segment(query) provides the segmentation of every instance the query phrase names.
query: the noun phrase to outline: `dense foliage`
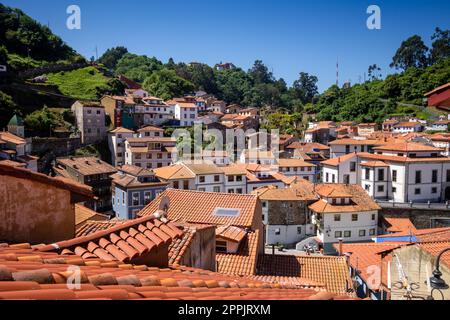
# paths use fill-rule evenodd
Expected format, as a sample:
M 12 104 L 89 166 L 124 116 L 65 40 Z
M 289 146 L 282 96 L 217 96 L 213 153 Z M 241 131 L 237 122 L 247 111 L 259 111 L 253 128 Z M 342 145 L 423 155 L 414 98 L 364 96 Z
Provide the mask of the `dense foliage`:
M 77 55 L 74 50 L 64 43 L 61 38 L 53 34 L 48 27 L 42 25 L 25 14 L 21 10 L 8 7 L 0 4 L 0 42 L 5 46 L 9 53 L 14 53 L 25 56 L 38 60 L 52 61 L 74 59 Z

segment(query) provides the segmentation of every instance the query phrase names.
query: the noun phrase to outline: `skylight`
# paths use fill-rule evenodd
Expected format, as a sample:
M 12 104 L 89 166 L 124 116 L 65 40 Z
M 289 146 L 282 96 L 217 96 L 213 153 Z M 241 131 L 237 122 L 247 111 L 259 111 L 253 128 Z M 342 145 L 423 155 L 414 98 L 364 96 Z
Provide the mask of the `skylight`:
M 234 217 L 239 216 L 241 211 L 240 209 L 226 208 L 215 208 L 213 214 L 213 215 L 217 216 L 226 217 Z

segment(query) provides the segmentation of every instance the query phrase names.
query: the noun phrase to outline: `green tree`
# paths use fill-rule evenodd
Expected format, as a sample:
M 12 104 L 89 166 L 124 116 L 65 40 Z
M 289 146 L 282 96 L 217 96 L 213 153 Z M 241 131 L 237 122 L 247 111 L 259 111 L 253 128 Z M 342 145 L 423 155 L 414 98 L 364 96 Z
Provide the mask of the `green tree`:
M 181 96 L 194 90 L 194 85 L 190 82 L 178 76 L 175 71 L 166 69 L 162 69 L 153 73 L 152 75 L 146 78 L 143 84 L 143 88 L 152 94 L 166 100 L 175 97 Z
M 370 65 L 368 69 L 368 76 L 371 81 L 380 79 L 382 75 L 381 74 L 381 68 L 376 64 L 372 64 L 374 65 Z
M 256 60 L 253 66 L 248 72 L 249 77 L 252 79 L 254 84 L 265 84 L 272 83 L 274 82 L 274 78 L 272 72 L 269 72 L 268 67 L 260 60 Z
M 295 80 L 293 84 L 293 93 L 295 98 L 300 100 L 303 104 L 311 102 L 314 97 L 318 94 L 318 88 L 317 86 L 318 78 L 305 72 L 300 72 L 299 79 Z
M 394 67 L 397 69 L 401 69 L 406 70 L 411 67 L 422 68 L 427 66 L 428 62 L 427 53 L 429 48 L 423 43 L 421 36 L 415 35 L 402 42 L 401 46 L 396 52 L 390 65 L 390 67 Z
M 141 83 L 154 72 L 162 69 L 163 65 L 161 61 L 158 60 L 154 57 L 150 58 L 144 55 L 135 55 L 137 54 L 126 53 L 117 63 L 115 74 L 118 75 L 124 75 L 129 78 L 133 80 Z
M 25 117 L 24 123 L 27 128 L 37 134 L 46 136 L 50 134 L 51 130 L 59 126 L 59 120 L 57 115 L 49 110 L 46 106 L 43 109 L 37 110 L 30 114 Z
M 115 69 L 118 62 L 128 51 L 127 48 L 126 48 L 122 46 L 118 46 L 118 47 L 108 49 L 98 60 L 99 63 L 103 64 L 107 68 L 111 70 Z
M 437 27 L 432 37 L 432 47 L 430 51 L 430 59 L 433 64 L 437 62 L 441 61 L 450 57 L 450 30 L 446 30 L 444 31 Z

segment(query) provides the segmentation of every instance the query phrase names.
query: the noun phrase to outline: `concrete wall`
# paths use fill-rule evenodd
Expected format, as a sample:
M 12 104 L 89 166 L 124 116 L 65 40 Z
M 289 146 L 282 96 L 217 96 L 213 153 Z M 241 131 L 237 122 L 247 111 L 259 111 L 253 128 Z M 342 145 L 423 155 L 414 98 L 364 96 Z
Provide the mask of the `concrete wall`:
M 10 243 L 21 243 L 26 242 L 34 244 L 45 243 L 50 243 L 69 239 L 75 236 L 75 218 L 74 207 L 70 202 L 70 192 L 45 184 L 31 180 L 27 180 L 13 177 L 0 175 L 0 241 L 6 241 Z

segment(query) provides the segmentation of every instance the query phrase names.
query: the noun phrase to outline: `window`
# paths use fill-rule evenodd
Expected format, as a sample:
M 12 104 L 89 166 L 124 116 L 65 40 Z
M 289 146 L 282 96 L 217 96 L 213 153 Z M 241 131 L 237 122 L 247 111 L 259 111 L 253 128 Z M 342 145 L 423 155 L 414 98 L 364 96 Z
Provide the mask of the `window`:
M 173 184 L 173 188 L 175 189 L 179 189 L 179 182 L 178 181 L 174 181 Z
M 163 165 L 162 163 L 157 163 L 157 168 L 161 168 Z
M 335 231 L 335 238 L 342 238 L 342 231 Z
M 297 227 L 297 234 L 300 234 L 298 235 L 302 234 L 302 228 L 301 227 Z
M 378 169 L 378 181 L 384 181 L 384 169 Z
M 203 192 L 207 191 L 206 190 L 205 188 L 198 188 L 198 191 Z
M 352 214 L 352 221 L 358 221 L 358 214 Z
M 396 187 L 392 187 L 392 193 L 396 193 L 397 190 Z
M 234 182 L 234 176 L 230 176 L 232 175 L 228 176 L 228 182 Z
M 225 241 L 216 241 L 216 252 L 226 253 L 227 251 L 227 242 Z
M 431 192 L 432 194 L 436 194 L 437 192 L 437 187 L 432 187 L 432 191 Z
M 350 172 L 355 172 L 356 170 L 356 162 L 350 162 Z
M 152 197 L 152 193 L 150 191 L 146 191 L 145 193 L 144 191 L 144 204 L 147 205 L 150 201 L 151 203 Z
M 243 192 L 242 188 L 237 188 L 236 191 L 236 193 L 240 194 L 244 193 Z
M 366 235 L 366 230 L 359 230 L 359 237 L 365 237 Z
M 262 207 L 265 208 L 267 207 L 267 201 L 263 201 L 262 203 Z
M 375 229 L 370 229 L 369 234 L 371 236 L 375 235 Z
M 221 190 L 220 186 L 216 186 L 213 188 L 213 192 L 218 192 L 216 193 L 221 192 Z
M 344 184 L 350 184 L 350 177 L 347 173 L 343 178 L 344 178 L 343 181 L 344 179 Z
M 232 194 L 235 193 L 234 190 L 235 189 L 230 189 L 229 188 L 228 193 Z
M 433 170 L 432 173 L 432 183 L 437 183 L 438 179 L 438 170 Z
M 379 185 L 377 188 L 378 192 L 384 192 L 384 186 L 383 185 Z
M 348 154 L 350 153 L 350 147 L 351 146 L 347 145 L 345 147 L 345 153 Z
M 200 183 L 204 183 L 205 181 L 205 176 L 199 176 L 199 181 Z
M 220 176 L 219 175 L 215 175 L 214 177 L 214 181 L 217 182 L 221 181 L 220 180 Z
M 332 183 L 335 183 L 335 174 L 333 174 L 332 177 Z
M 393 182 L 397 182 L 397 170 L 393 170 L 392 173 L 392 180 Z
M 141 159 L 141 153 L 140 155 L 139 153 L 135 155 L 135 159 Z
M 139 194 L 140 193 L 136 192 L 132 194 L 132 202 L 133 206 L 138 206 L 140 201 L 139 200 Z
M 189 181 L 188 180 L 184 180 L 183 183 L 183 188 L 186 190 L 190 189 L 189 188 Z
M 368 180 L 370 179 L 370 169 L 366 168 L 365 171 L 365 179 Z
M 420 184 L 422 180 L 421 177 L 421 171 L 416 171 L 415 174 L 415 182 L 416 184 Z
M 328 182 L 329 180 L 329 174 L 327 171 L 326 176 L 326 181 L 324 182 Z M 450 181 L 449 179 L 448 181 Z M 449 169 L 449 171 L 450 171 L 450 170 Z
M 365 186 L 365 190 L 369 192 L 370 190 L 370 185 L 366 184 Z
M 450 182 L 450 170 L 447 170 L 446 173 L 446 182 Z
M 157 155 L 157 159 L 162 159 L 163 157 L 162 153 L 158 153 Z
M 335 205 L 337 204 L 337 199 L 335 198 L 332 199 L 332 204 Z
M 335 214 L 334 217 L 334 221 L 341 221 L 341 215 L 339 214 Z
M 415 195 L 420 195 L 421 193 L 421 189 L 420 188 L 416 188 L 415 191 Z
M 344 237 L 346 238 L 350 238 L 351 236 L 351 231 L 344 231 Z
M 241 175 L 237 176 L 236 177 L 236 181 L 241 182 L 243 180 L 243 176 Z
M 372 214 L 371 217 L 372 221 L 375 221 L 376 217 L 376 214 Z
M 275 235 L 280 235 L 281 233 L 281 232 L 280 228 L 276 228 L 278 229 L 275 229 Z

